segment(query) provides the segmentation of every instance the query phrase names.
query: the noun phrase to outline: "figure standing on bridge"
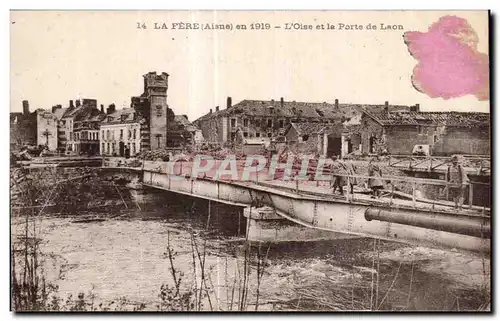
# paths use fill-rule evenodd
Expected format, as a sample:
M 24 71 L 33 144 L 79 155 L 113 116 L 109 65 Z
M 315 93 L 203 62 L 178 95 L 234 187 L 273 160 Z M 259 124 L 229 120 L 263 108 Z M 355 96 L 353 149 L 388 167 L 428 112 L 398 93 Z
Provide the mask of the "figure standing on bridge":
M 338 159 L 336 155 L 331 156 L 332 161 L 330 164 L 330 172 L 332 173 L 332 177 L 331 186 L 333 186 L 333 190 L 332 192 L 334 195 L 337 188 L 341 194 L 339 195 L 343 195 L 343 188 L 346 184 L 346 178 L 345 176 L 347 173 L 344 166 Z
M 346 156 L 345 159 L 346 161 L 342 164 L 344 165 L 348 175 L 347 179 L 348 185 L 350 189 L 350 193 L 353 194 L 353 189 L 354 185 L 357 185 L 357 181 L 356 177 L 351 177 L 355 175 L 356 175 L 356 169 L 357 169 L 353 161 L 350 156 Z
M 378 163 L 380 157 L 376 156 L 370 160 L 368 167 L 368 176 L 371 176 L 368 180 L 368 185 L 372 190 L 372 194 L 371 198 L 376 198 L 380 197 L 381 191 L 383 188 L 382 172 L 380 167 Z
M 453 162 L 448 166 L 447 173 L 447 184 L 448 192 L 455 204 L 455 209 L 461 210 L 463 205 L 466 186 L 468 184 L 469 180 L 461 164 L 459 164 L 459 159 L 457 155 L 454 155 L 451 160 Z

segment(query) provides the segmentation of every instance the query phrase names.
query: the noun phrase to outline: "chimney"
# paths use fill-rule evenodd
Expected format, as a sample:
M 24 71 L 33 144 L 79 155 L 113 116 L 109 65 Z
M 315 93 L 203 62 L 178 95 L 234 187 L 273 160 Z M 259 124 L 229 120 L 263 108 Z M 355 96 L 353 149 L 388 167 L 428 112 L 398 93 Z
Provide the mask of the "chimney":
M 219 106 L 216 106 L 215 109 L 216 112 L 220 111 L 219 110 Z
M 52 107 L 52 113 L 55 113 L 56 111 L 57 110 L 63 107 L 60 105 L 56 105 Z
M 84 99 L 83 98 L 82 103 L 84 106 L 89 106 L 89 107 L 97 109 L 97 100 L 93 99 Z
M 103 113 L 104 113 L 104 106 L 102 103 L 100 106 L 100 112 Z
M 110 104 L 107 109 L 106 111 L 106 115 L 107 113 L 108 115 L 114 113 L 116 110 L 116 108 L 115 104 Z
M 76 107 L 79 107 L 81 104 L 80 100 L 78 98 L 75 103 L 76 103 Z
M 335 109 L 338 109 L 339 107 L 339 103 L 338 99 L 335 99 L 334 103 L 335 105 Z
M 284 106 L 284 98 L 282 97 L 280 99 L 280 103 L 282 109 Z
M 24 115 L 28 115 L 30 113 L 29 108 L 29 104 L 28 100 L 24 100 L 22 101 L 23 109 L 23 113 Z
M 416 104 L 410 108 L 411 111 L 420 112 L 420 106 L 418 103 Z
M 384 110 L 385 112 L 389 112 L 389 102 L 387 101 L 385 101 Z
M 209 114 L 212 114 L 212 109 L 210 109 Z
M 231 108 L 232 106 L 232 99 L 231 97 L 227 97 L 227 101 L 226 108 Z
M 69 103 L 69 108 L 74 108 L 74 104 L 73 100 L 70 100 Z

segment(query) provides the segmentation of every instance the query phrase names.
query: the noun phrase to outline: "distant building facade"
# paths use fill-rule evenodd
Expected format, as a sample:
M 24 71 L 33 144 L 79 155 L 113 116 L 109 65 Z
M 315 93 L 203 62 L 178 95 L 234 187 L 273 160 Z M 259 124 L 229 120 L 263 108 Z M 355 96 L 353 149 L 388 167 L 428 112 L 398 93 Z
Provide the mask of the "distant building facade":
M 94 99 L 83 99 L 83 103 L 76 99 L 76 105 L 73 105 L 73 101 L 70 101 L 70 105 L 64 114 L 61 120 L 64 125 L 64 129 L 66 146 L 66 154 L 73 154 L 77 155 L 81 154 L 90 155 L 95 155 L 99 153 L 99 129 L 101 121 L 105 116 L 103 112 L 97 108 L 97 101 Z
M 132 156 L 141 151 L 141 126 L 134 108 L 128 108 L 120 110 L 108 109 L 108 112 L 106 116 L 100 123 L 100 154 L 110 156 L 119 156 L 123 157 L 128 155 Z
M 341 105 L 336 99 L 334 104 L 326 103 L 317 103 L 286 101 L 282 98 L 278 101 L 244 100 L 235 105 L 232 105 L 232 100 L 230 96 L 227 99 L 226 109 L 220 110 L 217 106 L 214 113 L 212 110 L 207 114 L 194 121 L 193 124 L 200 128 L 205 141 L 211 142 L 228 143 L 233 143 L 236 137 L 236 133 L 238 129 L 242 131 L 244 138 L 271 138 L 284 135 L 285 131 L 292 122 L 315 122 L 325 124 L 332 124 L 337 122 L 343 118 L 350 118 L 356 113 L 356 109 L 351 105 Z
M 38 109 L 35 111 L 36 115 L 37 145 L 45 146 L 49 151 L 56 151 L 58 146 L 58 122 L 56 116 L 52 112 L 41 109 Z
M 177 115 L 167 106 L 168 74 L 164 72 L 160 74 L 150 72 L 143 75 L 144 91 L 140 96 L 131 97 L 131 108 L 127 108 L 117 111 L 114 104 L 109 105 L 105 114 L 103 104 L 99 111 L 96 99 L 70 100 L 68 106 L 63 108 L 61 104 L 53 106 L 51 111 L 40 109 L 30 114 L 28 101 L 23 101 L 23 113 L 10 113 L 10 127 L 11 149 L 28 145 L 45 145 L 52 151 L 57 151 L 70 155 L 93 155 L 97 154 L 122 156 L 126 154 L 133 155 L 141 151 L 169 147 L 177 147 L 200 144 L 204 140 L 201 130 L 189 122 L 186 115 Z

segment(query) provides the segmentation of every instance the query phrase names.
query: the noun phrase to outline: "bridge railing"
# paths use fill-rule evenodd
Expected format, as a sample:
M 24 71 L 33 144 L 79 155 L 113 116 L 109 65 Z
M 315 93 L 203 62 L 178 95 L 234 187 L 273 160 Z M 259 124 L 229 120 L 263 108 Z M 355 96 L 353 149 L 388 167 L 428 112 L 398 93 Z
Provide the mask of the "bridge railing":
M 444 167 L 451 163 L 451 157 L 428 156 L 390 155 L 388 157 L 388 162 L 389 166 L 398 167 L 404 167 L 410 169 L 421 169 L 432 171 L 440 167 Z M 461 155 L 463 162 L 462 166 L 489 170 L 491 167 L 491 158 L 488 156 L 466 155 Z
M 201 178 L 243 183 L 249 182 L 265 186 L 284 189 L 297 194 L 318 194 L 334 198 L 344 198 L 348 200 L 365 200 L 377 203 L 383 203 L 390 206 L 400 204 L 415 207 L 427 206 L 433 208 L 437 207 L 446 208 L 455 208 L 454 198 L 465 209 L 477 211 L 485 213 L 490 211 L 490 184 L 471 180 L 458 189 L 443 180 L 383 175 L 383 177 L 379 177 L 348 173 L 342 170 L 337 173 L 332 173 L 326 169 L 321 172 L 322 176 L 317 175 L 315 166 L 311 166 L 305 171 L 306 175 L 299 178 L 301 167 L 295 165 L 289 173 L 289 177 L 285 180 L 285 170 L 281 169 L 270 174 L 269 168 L 245 173 L 244 161 L 237 161 L 237 168 L 232 171 L 228 169 L 226 173 L 216 172 L 222 165 L 223 160 L 215 160 L 211 169 L 197 174 L 197 178 Z M 174 163 L 149 161 L 130 161 L 128 165 L 121 160 L 121 166 L 165 174 L 185 177 L 185 179 L 193 179 L 193 162 L 178 161 Z M 118 160 L 104 160 L 103 166 L 115 167 Z M 341 195 L 338 186 L 334 193 L 332 189 L 337 181 L 342 188 L 343 195 Z M 374 185 L 380 186 L 379 190 L 375 191 Z
M 307 180 L 296 180 L 292 179 L 287 181 L 280 180 L 276 181 L 269 177 L 262 175 L 259 180 L 254 180 L 258 183 L 267 184 L 273 182 L 277 185 L 293 190 L 296 194 L 313 193 L 327 193 L 335 197 L 343 197 L 347 200 L 358 200 L 362 199 L 390 205 L 399 204 L 415 207 L 429 206 L 433 208 L 437 206 L 446 208 L 455 207 L 454 197 L 458 198 L 456 203 L 462 208 L 486 213 L 490 211 L 490 184 L 477 181 L 470 181 L 457 188 L 443 180 L 393 176 L 387 175 L 380 177 L 356 174 L 352 175 L 340 173 L 329 173 L 329 177 L 325 179 L 315 179 L 313 175 Z M 380 192 L 374 192 L 374 185 L 381 185 Z M 342 196 L 339 188 L 335 186 L 337 181 L 341 182 L 337 185 L 342 187 Z

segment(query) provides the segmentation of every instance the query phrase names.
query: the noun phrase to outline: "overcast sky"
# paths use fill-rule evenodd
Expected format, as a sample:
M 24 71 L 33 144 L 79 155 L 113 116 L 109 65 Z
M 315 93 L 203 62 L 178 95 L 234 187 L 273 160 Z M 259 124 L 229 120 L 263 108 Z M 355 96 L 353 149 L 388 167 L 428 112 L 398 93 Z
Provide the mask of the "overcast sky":
M 489 101 L 479 101 L 471 95 L 450 100 L 432 99 L 416 91 L 411 85 L 410 76 L 417 61 L 410 56 L 402 36 L 405 31 L 427 31 L 428 26 L 444 15 L 451 14 L 467 19 L 479 37 L 478 51 L 488 53 L 487 12 L 402 12 L 263 12 L 188 12 L 184 11 L 168 12 L 155 11 L 143 12 L 11 12 L 11 111 L 22 111 L 21 100 L 29 100 L 31 110 L 50 107 L 57 104 L 67 105 L 70 99 L 93 98 L 106 106 L 114 102 L 118 108 L 129 107 L 130 97 L 142 93 L 143 86 L 142 75 L 150 71 L 165 72 L 169 74 L 168 104 L 176 114 L 187 114 L 190 120 L 196 119 L 218 105 L 225 108 L 226 96 L 232 96 L 233 104 L 244 99 L 270 100 L 277 99 L 317 102 L 333 102 L 336 97 L 342 103 L 383 104 L 387 99 L 390 103 L 412 105 L 419 102 L 422 110 L 489 111 Z M 248 30 L 153 30 L 154 23 L 167 23 L 169 29 L 173 22 L 218 23 L 247 24 Z M 365 30 L 368 23 L 381 27 L 379 23 L 402 25 L 405 30 Z M 285 23 L 313 24 L 314 30 L 285 30 Z M 338 30 L 338 23 L 363 25 L 364 30 Z M 270 23 L 270 30 L 249 30 L 252 22 Z M 336 30 L 315 30 L 317 24 L 335 24 Z M 146 24 L 147 29 L 137 29 L 137 22 Z

